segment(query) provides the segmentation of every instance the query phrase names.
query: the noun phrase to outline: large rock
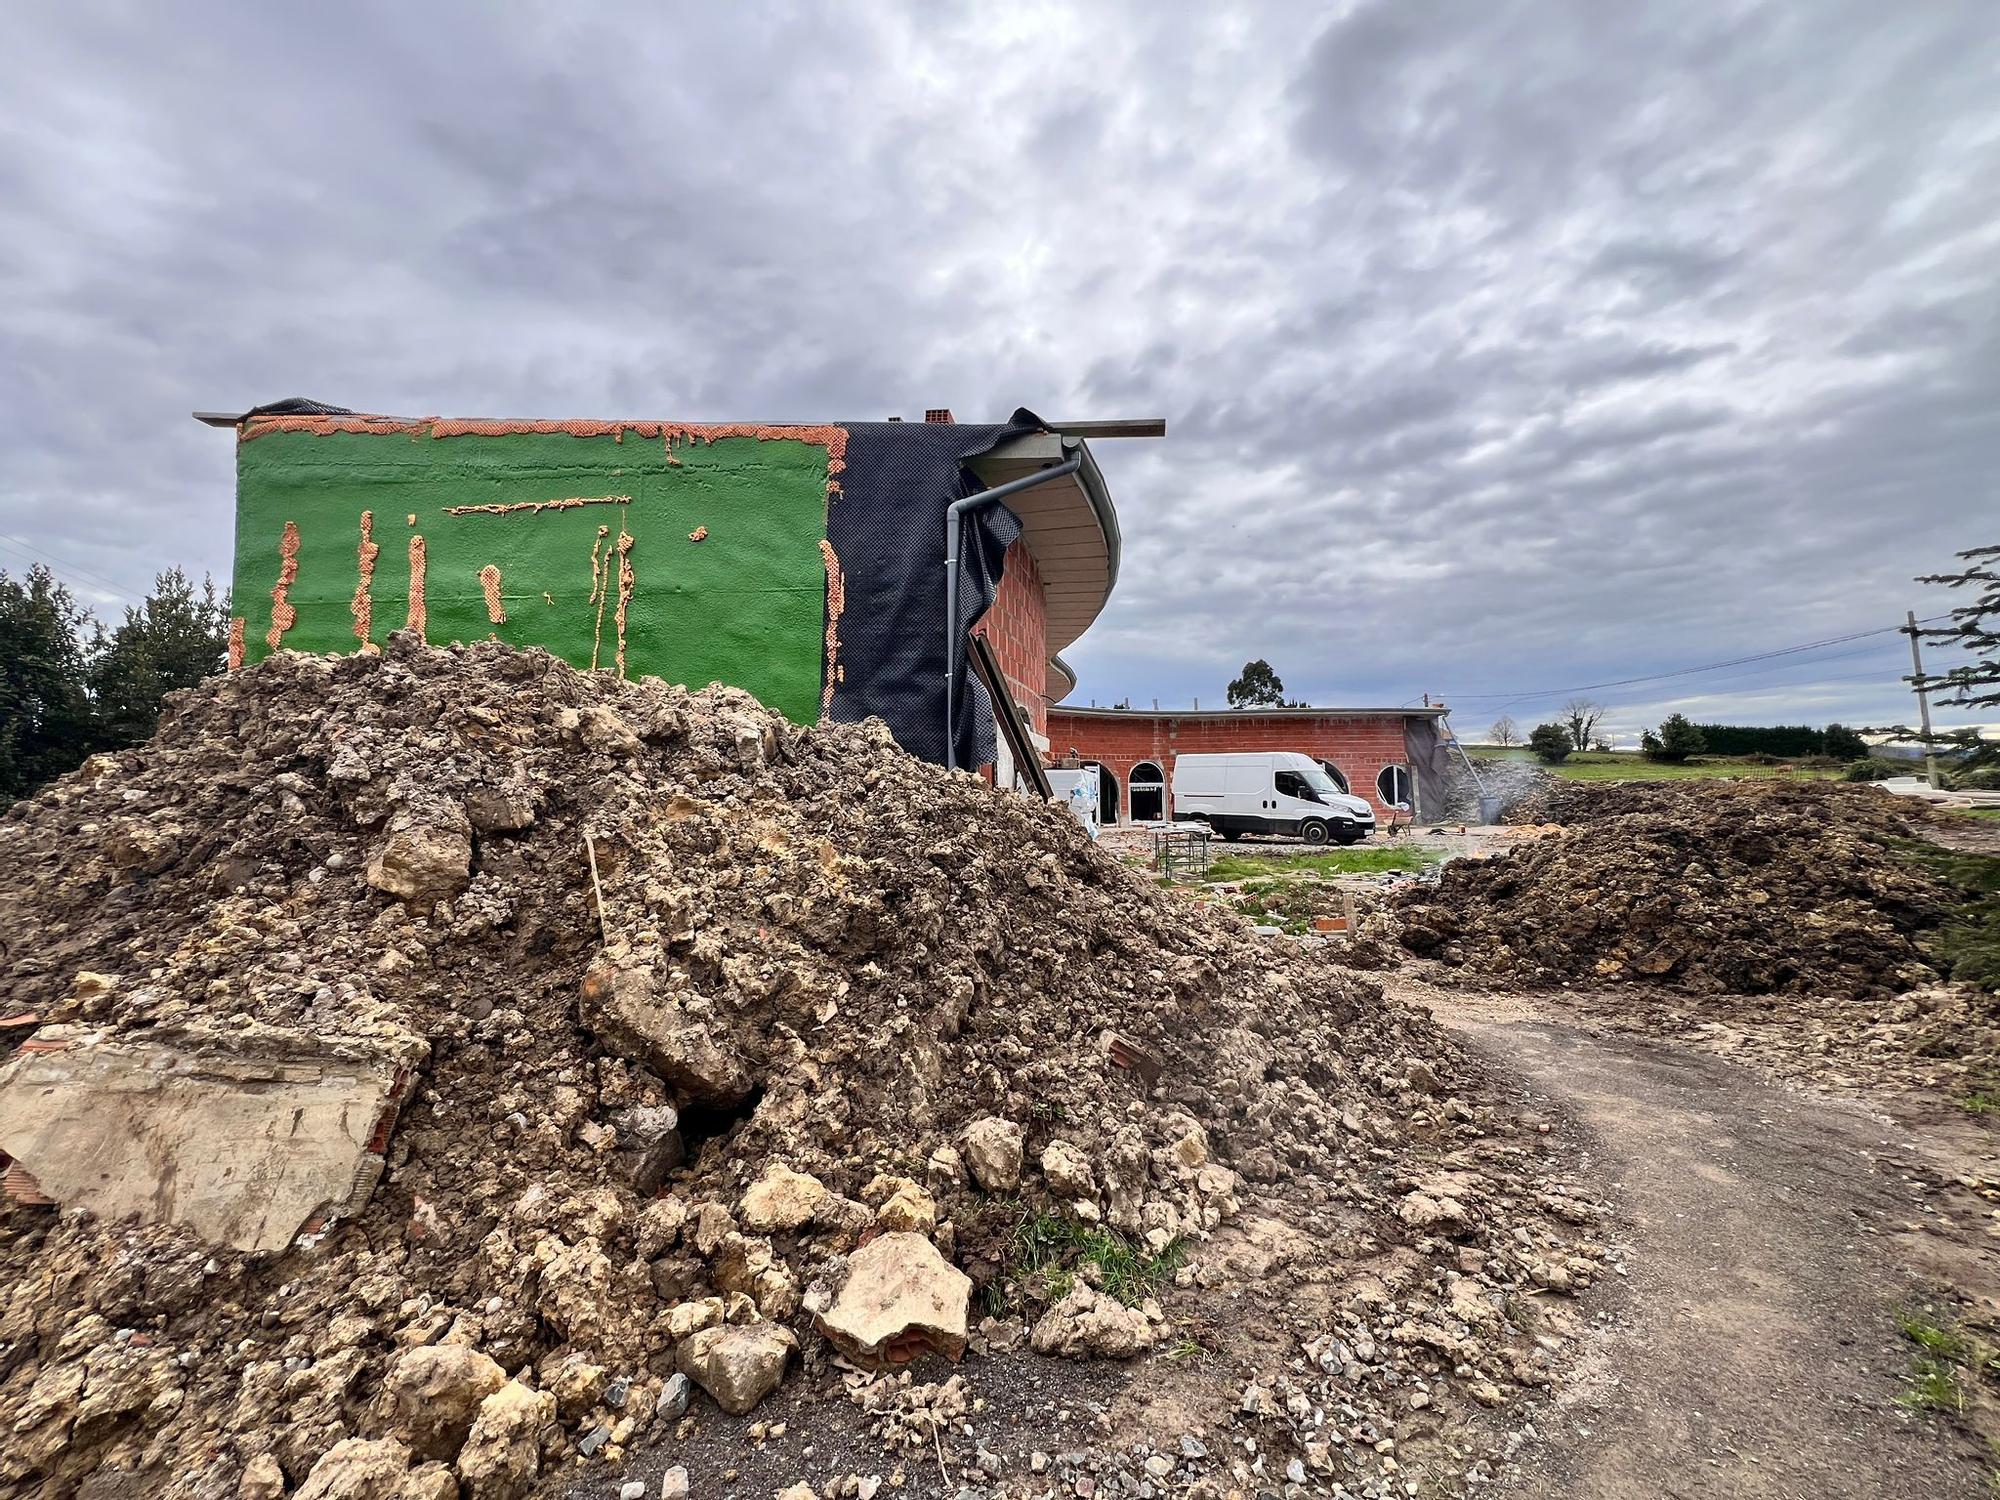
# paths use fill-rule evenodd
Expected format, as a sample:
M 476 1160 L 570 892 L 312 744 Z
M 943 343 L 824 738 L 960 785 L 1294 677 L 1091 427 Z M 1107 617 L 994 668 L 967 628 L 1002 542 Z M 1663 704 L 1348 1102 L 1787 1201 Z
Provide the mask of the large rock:
M 397 1357 L 384 1384 L 395 1413 L 419 1454 L 447 1460 L 455 1456 L 465 1439 L 481 1403 L 507 1383 L 506 1371 L 488 1356 L 465 1345 L 441 1344 L 409 1349 Z
M 962 1145 L 965 1165 L 979 1186 L 990 1192 L 1012 1192 L 1020 1186 L 1024 1156 L 1024 1138 L 1021 1128 L 1007 1119 L 987 1117 L 974 1122 L 966 1131 Z
M 606 958 L 591 968 L 583 980 L 578 1019 L 616 1052 L 657 1072 L 688 1101 L 726 1107 L 738 1104 L 749 1095 L 754 1082 L 744 1061 L 733 1048 L 718 1041 L 701 1022 L 688 1014 L 674 995 L 663 991 L 650 966 L 620 964 Z
M 1032 1329 L 1031 1344 L 1035 1352 L 1077 1358 L 1130 1358 L 1152 1345 L 1156 1336 L 1151 1319 L 1142 1311 L 1127 1306 L 1079 1281 L 1068 1295 L 1045 1312 Z
M 1095 1200 L 1097 1189 L 1090 1159 L 1080 1148 L 1067 1141 L 1052 1142 L 1043 1152 L 1040 1161 L 1043 1174 L 1052 1192 L 1066 1199 Z
M 461 892 L 468 884 L 472 851 L 471 837 L 463 828 L 417 823 L 394 831 L 366 867 L 365 878 L 370 885 L 415 906 L 426 909 Z
M 410 1464 L 411 1452 L 404 1444 L 393 1439 L 371 1441 L 351 1437 L 335 1444 L 316 1462 L 293 1500 L 396 1500 Z
M 738 1216 L 745 1226 L 759 1234 L 795 1231 L 809 1224 L 830 1199 L 829 1190 L 817 1178 L 773 1162 L 745 1192 L 738 1208 Z
M 788 1329 L 767 1322 L 742 1326 L 711 1327 L 695 1333 L 678 1349 L 678 1369 L 706 1391 L 724 1411 L 736 1416 L 746 1414 L 778 1386 L 798 1340 Z
M 533 1390 L 519 1381 L 510 1381 L 482 1402 L 456 1463 L 469 1500 L 517 1500 L 531 1489 L 540 1472 L 540 1446 L 542 1434 L 556 1419 L 556 1400 L 550 1393 Z
M 956 1361 L 964 1352 L 970 1278 L 948 1263 L 925 1235 L 909 1232 L 883 1234 L 856 1251 L 849 1259 L 847 1276 L 829 1307 L 814 1319 L 822 1334 L 858 1362 L 881 1364 L 905 1362 L 927 1348 Z

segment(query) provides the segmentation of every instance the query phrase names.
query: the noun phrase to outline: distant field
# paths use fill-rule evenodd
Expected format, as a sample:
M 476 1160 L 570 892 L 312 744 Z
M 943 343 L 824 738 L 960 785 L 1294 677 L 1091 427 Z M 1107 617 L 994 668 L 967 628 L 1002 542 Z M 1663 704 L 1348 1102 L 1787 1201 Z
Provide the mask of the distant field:
M 1835 779 L 1840 773 L 1829 770 L 1788 770 L 1725 757 L 1710 757 L 1679 764 L 1651 762 L 1635 751 L 1573 753 L 1563 764 L 1547 768 L 1563 778 L 1580 781 L 1657 780 L 1700 778 L 1761 778 L 1780 776 L 1795 779 Z M 1527 750 L 1471 746 L 1467 750 L 1475 761 L 1505 761 L 1540 764 Z

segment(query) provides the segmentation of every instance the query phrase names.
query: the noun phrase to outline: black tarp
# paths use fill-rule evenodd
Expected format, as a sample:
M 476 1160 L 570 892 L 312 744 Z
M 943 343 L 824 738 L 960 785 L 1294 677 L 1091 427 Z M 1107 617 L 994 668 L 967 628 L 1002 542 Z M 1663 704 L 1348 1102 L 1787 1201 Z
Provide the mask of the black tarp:
M 828 716 L 839 723 L 880 716 L 905 750 L 935 763 L 945 761 L 944 684 L 946 661 L 944 542 L 946 507 L 985 488 L 964 463 L 1018 438 L 1047 428 L 1024 408 L 1005 424 L 849 423 L 844 468 L 828 512 L 827 536 L 841 567 L 844 591 L 836 660 L 842 670 L 834 685 Z M 1007 548 L 1021 535 L 1021 522 L 1001 503 L 973 509 L 965 516 L 957 633 L 960 640 L 992 605 Z M 956 765 L 974 767 L 995 760 L 993 709 L 960 649 L 955 700 Z

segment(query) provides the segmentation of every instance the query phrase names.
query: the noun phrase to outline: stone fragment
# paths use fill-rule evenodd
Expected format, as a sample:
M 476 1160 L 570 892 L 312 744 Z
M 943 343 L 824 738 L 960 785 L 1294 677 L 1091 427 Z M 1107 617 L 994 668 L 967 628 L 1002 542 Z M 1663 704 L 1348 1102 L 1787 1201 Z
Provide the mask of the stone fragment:
M 677 1422 L 685 1413 L 692 1395 L 692 1383 L 686 1374 L 676 1372 L 667 1379 L 655 1408 L 655 1420 L 662 1422 Z
M 267 1453 L 254 1455 L 246 1464 L 238 1486 L 238 1500 L 278 1500 L 285 1494 L 285 1478 L 281 1467 L 275 1457 Z
M 397 1492 L 398 1500 L 459 1500 L 459 1480 L 450 1467 L 439 1461 L 428 1461 L 412 1469 L 405 1475 Z
M 293 1500 L 399 1500 L 398 1492 L 410 1465 L 410 1449 L 395 1439 L 369 1440 L 350 1438 L 340 1441 L 318 1458 Z
M 563 1247 L 551 1257 L 542 1269 L 536 1307 L 546 1321 L 564 1338 L 575 1339 L 585 1336 L 597 1325 L 612 1295 L 613 1267 L 595 1240 L 586 1239 L 577 1245 Z
M 690 1478 L 688 1470 L 683 1466 L 676 1465 L 666 1470 L 662 1477 L 660 1493 L 661 1500 L 687 1500 L 690 1488 Z
M 1024 1156 L 1024 1139 L 1022 1129 L 1011 1121 L 996 1117 L 987 1117 L 974 1122 L 967 1128 L 962 1143 L 965 1163 L 975 1182 L 988 1192 L 1011 1192 L 1019 1187 Z
M 786 1364 L 798 1343 L 790 1330 L 767 1322 L 748 1325 L 708 1328 L 694 1334 L 678 1350 L 679 1369 L 712 1397 L 723 1410 L 733 1415 L 745 1415 L 780 1384 Z
M 913 1232 L 891 1232 L 870 1241 L 849 1258 L 847 1275 L 828 1308 L 815 1316 L 815 1324 L 828 1339 L 856 1362 L 876 1364 L 903 1363 L 927 1348 L 955 1361 L 964 1353 L 971 1279 L 946 1261 L 927 1237 Z
M 555 1397 L 512 1380 L 482 1402 L 456 1463 L 469 1500 L 517 1500 L 531 1489 L 540 1472 L 540 1445 L 543 1432 L 556 1420 Z
M 659 1074 L 688 1101 L 727 1107 L 740 1103 L 752 1089 L 752 1079 L 744 1061 L 733 1048 L 719 1041 L 701 1021 L 687 1013 L 677 995 L 665 989 L 649 966 L 620 964 L 604 959 L 587 971 L 582 986 L 578 1018 L 613 1050 Z
M 1407 1225 L 1418 1230 L 1452 1235 L 1468 1231 L 1472 1227 L 1470 1213 L 1462 1202 L 1449 1195 L 1432 1196 L 1423 1192 L 1412 1192 L 1403 1199 L 1398 1209 L 1398 1217 Z
M 943 1193 L 961 1187 L 964 1181 L 964 1164 L 960 1152 L 950 1145 L 941 1145 L 934 1150 L 926 1161 L 926 1175 L 932 1193 Z
M 668 1197 L 650 1200 L 640 1213 L 635 1230 L 635 1248 L 642 1257 L 649 1260 L 657 1258 L 673 1246 L 687 1218 L 686 1204 L 679 1198 Z
M 573 1420 L 585 1414 L 605 1396 L 609 1384 L 605 1367 L 573 1352 L 560 1359 L 553 1371 L 544 1371 L 543 1386 L 555 1397 L 559 1414 Z
M 863 1201 L 877 1205 L 873 1221 L 884 1231 L 927 1234 L 935 1227 L 937 1220 L 936 1202 L 932 1195 L 911 1178 L 892 1175 L 877 1175 L 862 1192 Z
M 1133 1233 L 1142 1231 L 1144 1194 L 1150 1173 L 1150 1160 L 1142 1134 L 1135 1125 L 1125 1125 L 1118 1130 L 1105 1156 L 1105 1184 L 1108 1200 L 1108 1218 L 1113 1227 Z
M 1048 1309 L 1035 1324 L 1031 1334 L 1031 1347 L 1038 1353 L 1080 1358 L 1098 1357 L 1120 1359 L 1132 1357 L 1152 1345 L 1156 1336 L 1151 1322 L 1143 1311 L 1126 1307 L 1080 1280 L 1063 1299 Z
M 1095 1199 L 1097 1188 L 1090 1159 L 1080 1148 L 1066 1141 L 1055 1141 L 1043 1151 L 1040 1161 L 1042 1172 L 1052 1192 L 1065 1199 Z
M 427 909 L 460 893 L 469 882 L 472 847 L 470 835 L 460 828 L 417 823 L 393 832 L 365 867 L 366 883 L 417 908 Z
M 475 788 L 466 795 L 465 809 L 473 830 L 482 835 L 519 832 L 532 826 L 536 815 L 535 799 L 530 789 L 517 783 Z
M 721 1297 L 708 1297 L 678 1304 L 669 1310 L 666 1319 L 667 1333 L 677 1342 L 686 1340 L 701 1330 L 721 1324 L 725 1317 L 725 1305 Z
M 462 1445 L 480 1404 L 508 1381 L 503 1368 L 485 1354 L 463 1344 L 437 1344 L 410 1349 L 398 1355 L 390 1368 L 384 1385 L 397 1418 L 419 1455 L 450 1460 Z
M 745 1192 L 738 1206 L 738 1217 L 745 1226 L 760 1234 L 796 1231 L 811 1223 L 830 1197 L 829 1191 L 818 1178 L 773 1161 Z

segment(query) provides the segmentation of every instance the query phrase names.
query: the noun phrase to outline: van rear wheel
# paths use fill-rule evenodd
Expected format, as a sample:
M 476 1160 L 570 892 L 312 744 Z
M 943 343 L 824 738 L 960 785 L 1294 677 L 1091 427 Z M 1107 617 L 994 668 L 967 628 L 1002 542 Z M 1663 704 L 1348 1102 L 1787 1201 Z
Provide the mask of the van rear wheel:
M 1312 845 L 1323 845 L 1329 840 L 1329 828 L 1325 823 L 1317 820 L 1311 820 L 1304 823 L 1300 830 L 1300 835 L 1305 843 Z

